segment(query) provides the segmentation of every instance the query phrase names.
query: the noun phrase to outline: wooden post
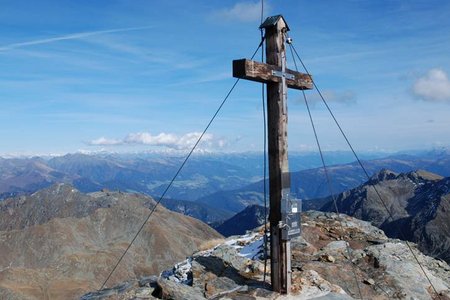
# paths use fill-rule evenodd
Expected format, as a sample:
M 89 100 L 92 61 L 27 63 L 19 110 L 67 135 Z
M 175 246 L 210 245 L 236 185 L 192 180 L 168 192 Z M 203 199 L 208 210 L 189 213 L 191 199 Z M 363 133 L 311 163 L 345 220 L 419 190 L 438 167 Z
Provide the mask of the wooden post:
M 289 29 L 283 17 L 279 15 L 267 18 L 260 28 L 265 28 L 266 48 L 266 64 L 244 59 L 233 61 L 233 76 L 254 81 L 267 83 L 268 131 L 268 136 L 270 191 L 270 214 L 271 274 L 271 281 L 273 290 L 280 293 L 289 293 L 291 285 L 291 266 L 290 235 L 289 231 L 282 227 L 288 226 L 282 216 L 293 211 L 288 211 L 287 205 L 290 192 L 290 177 L 288 163 L 287 128 L 288 117 L 287 106 L 287 87 L 301 90 L 312 89 L 312 80 L 309 75 L 286 69 L 285 33 Z M 282 203 L 284 203 L 284 211 L 282 212 Z
M 281 240 L 281 202 L 284 194 L 289 194 L 290 190 L 290 177 L 288 163 L 287 126 L 288 119 L 287 112 L 287 100 L 286 95 L 287 89 L 286 80 L 279 82 L 268 82 L 267 87 L 268 129 L 268 140 L 270 191 L 270 213 L 269 218 L 270 222 L 271 256 L 271 277 L 273 290 L 282 293 L 287 293 L 290 291 L 291 277 L 291 270 L 286 268 L 290 263 L 290 257 L 287 257 L 287 253 L 290 252 L 290 242 Z M 285 70 L 286 62 L 285 39 L 284 34 L 287 29 L 287 25 L 281 17 L 274 26 L 266 27 L 266 63 L 270 65 L 281 67 L 283 73 Z

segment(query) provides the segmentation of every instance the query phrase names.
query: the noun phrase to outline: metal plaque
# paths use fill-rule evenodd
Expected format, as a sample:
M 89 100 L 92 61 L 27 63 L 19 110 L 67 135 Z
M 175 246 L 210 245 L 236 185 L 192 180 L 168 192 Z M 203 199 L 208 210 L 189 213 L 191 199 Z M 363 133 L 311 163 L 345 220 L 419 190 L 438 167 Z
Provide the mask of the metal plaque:
M 302 206 L 301 200 L 297 199 L 289 199 L 291 195 L 283 193 L 281 205 L 281 213 L 282 211 L 281 218 L 282 216 L 281 238 L 284 240 L 289 240 L 293 238 L 301 235 L 301 216 Z
M 273 76 L 275 76 L 288 79 L 293 80 L 295 79 L 295 76 L 292 74 L 287 73 L 285 72 L 273 70 L 272 73 Z
M 295 237 L 297 237 L 301 235 L 301 217 L 300 213 L 291 213 L 287 214 L 282 214 L 283 226 L 281 229 L 281 238 L 284 240 L 289 240 Z

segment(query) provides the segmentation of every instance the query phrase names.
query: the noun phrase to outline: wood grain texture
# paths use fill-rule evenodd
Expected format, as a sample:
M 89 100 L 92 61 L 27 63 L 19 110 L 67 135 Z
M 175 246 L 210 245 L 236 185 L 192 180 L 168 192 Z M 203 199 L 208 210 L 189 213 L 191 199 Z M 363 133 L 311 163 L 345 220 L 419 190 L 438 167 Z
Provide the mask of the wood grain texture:
M 272 65 L 246 59 L 242 59 L 238 60 L 233 60 L 233 77 L 264 83 L 281 83 L 282 79 L 281 77 L 272 74 L 273 71 L 281 72 L 281 66 Z M 294 76 L 294 79 L 286 78 L 286 82 L 288 87 L 293 89 L 302 90 L 312 89 L 313 87 L 312 79 L 310 75 L 298 72 L 286 68 L 286 73 Z
M 286 95 L 283 95 L 287 88 L 283 83 L 280 77 L 276 77 L 275 80 L 267 83 L 268 133 L 269 175 L 270 213 L 269 217 L 271 234 L 271 273 L 272 287 L 274 291 L 285 294 L 290 292 L 289 288 L 291 280 L 290 272 L 286 271 L 286 260 L 291 258 L 287 254 L 285 241 L 281 240 L 281 230 L 278 223 L 282 221 L 281 214 L 281 204 L 284 189 L 289 191 L 290 187 L 286 174 L 289 174 L 288 159 L 288 148 L 287 129 L 288 119 L 286 105 Z M 284 31 L 286 27 L 283 19 L 279 19 L 278 23 L 272 27 L 266 28 L 266 58 L 267 64 L 281 70 L 285 53 Z

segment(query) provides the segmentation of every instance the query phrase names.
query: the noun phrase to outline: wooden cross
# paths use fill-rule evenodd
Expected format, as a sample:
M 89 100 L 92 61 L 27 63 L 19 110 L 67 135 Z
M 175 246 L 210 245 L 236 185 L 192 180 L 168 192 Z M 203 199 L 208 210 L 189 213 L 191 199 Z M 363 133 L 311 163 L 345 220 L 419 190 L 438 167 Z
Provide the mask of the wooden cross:
M 283 216 L 286 211 L 282 211 L 283 204 L 288 202 L 290 194 L 290 177 L 288 165 L 287 128 L 287 88 L 304 90 L 313 88 L 312 76 L 287 69 L 286 66 L 285 34 L 289 29 L 282 15 L 268 17 L 260 27 L 265 30 L 266 48 L 266 63 L 259 62 L 243 59 L 233 61 L 233 76 L 239 78 L 260 82 L 267 84 L 268 144 L 269 161 L 270 215 L 271 280 L 273 290 L 280 293 L 289 293 L 291 284 L 291 256 L 289 238 L 282 237 L 283 233 L 282 228 L 286 226 L 286 220 Z

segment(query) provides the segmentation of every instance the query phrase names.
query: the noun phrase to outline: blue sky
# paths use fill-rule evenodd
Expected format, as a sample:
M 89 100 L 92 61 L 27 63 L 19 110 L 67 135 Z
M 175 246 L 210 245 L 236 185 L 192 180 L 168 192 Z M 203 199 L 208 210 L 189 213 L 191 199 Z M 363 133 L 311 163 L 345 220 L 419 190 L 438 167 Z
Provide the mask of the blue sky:
M 259 43 L 260 1 L 44 1 L 0 1 L 0 154 L 35 154 L 106 150 L 110 151 L 181 150 L 188 148 L 203 129 L 234 81 L 231 75 L 231 60 L 250 56 Z M 355 147 L 359 151 L 392 151 L 450 146 L 450 1 L 287 1 L 265 1 L 265 15 L 283 14 L 288 22 L 295 45 Z M 201 148 L 216 151 L 233 151 L 262 150 L 261 86 L 255 82 L 241 81 L 209 131 Z M 290 90 L 288 94 L 289 112 L 289 150 L 294 151 L 315 149 L 311 127 L 299 92 Z M 323 147 L 328 150 L 346 149 L 345 144 L 318 99 L 316 91 L 307 91 Z M 293 68 L 292 59 L 288 55 L 288 66 Z

